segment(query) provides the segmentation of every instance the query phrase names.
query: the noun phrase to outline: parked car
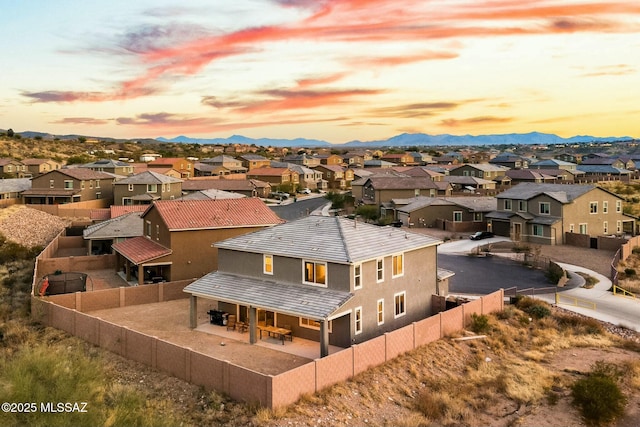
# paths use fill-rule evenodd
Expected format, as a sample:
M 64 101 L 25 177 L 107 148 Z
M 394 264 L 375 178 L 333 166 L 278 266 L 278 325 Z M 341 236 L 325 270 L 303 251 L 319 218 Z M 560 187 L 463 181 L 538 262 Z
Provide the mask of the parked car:
M 270 194 L 270 198 L 278 199 L 279 200 L 283 200 L 288 199 L 289 195 L 289 193 L 276 191 L 277 192 L 273 192 Z
M 494 236 L 494 233 L 487 231 L 479 231 L 475 233 L 471 235 L 470 234 L 470 239 L 473 240 L 481 240 L 486 238 L 490 238 Z
M 309 188 L 305 188 L 298 191 L 298 192 L 302 194 L 311 194 L 311 190 Z

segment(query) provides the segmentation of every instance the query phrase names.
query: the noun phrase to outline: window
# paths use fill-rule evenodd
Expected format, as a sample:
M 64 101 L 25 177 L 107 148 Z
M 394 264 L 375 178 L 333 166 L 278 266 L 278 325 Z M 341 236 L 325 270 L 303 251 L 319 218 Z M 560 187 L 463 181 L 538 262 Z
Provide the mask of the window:
M 132 192 L 134 189 L 134 185 L 132 184 L 128 184 L 128 191 Z
M 543 236 L 543 228 L 541 225 L 535 224 L 531 227 L 533 227 L 533 235 L 536 236 Z
M 84 189 L 85 187 L 85 182 L 83 181 L 81 181 L 80 186 L 81 189 Z
M 95 185 L 96 188 L 100 188 L 100 180 L 96 180 Z
M 414 189 L 414 196 L 416 197 L 420 196 L 421 192 L 420 189 Z
M 304 283 L 326 285 L 326 263 L 319 263 L 308 261 L 304 261 Z
M 382 282 L 384 279 L 384 264 L 383 259 L 379 259 L 376 261 L 377 273 L 377 282 Z
M 170 183 L 168 183 L 166 184 L 167 192 L 170 192 L 171 191 L 171 187 Z
M 394 314 L 394 318 L 397 318 L 405 315 L 406 313 L 406 308 L 405 304 L 406 292 L 402 292 L 394 295 L 395 310 Z
M 166 190 L 166 184 L 163 183 L 162 186 L 162 190 L 160 190 L 164 193 Z
M 586 223 L 582 223 L 580 224 L 579 225 L 579 233 L 582 234 L 587 234 L 587 225 Z
M 519 200 L 518 203 L 518 211 L 522 212 L 527 211 L 527 201 L 523 200 Z
M 362 331 L 362 307 L 358 307 L 354 309 L 354 326 L 355 334 L 360 334 Z
M 504 202 L 504 210 L 511 211 L 512 209 L 512 200 L 510 199 L 505 199 Z
M 548 202 L 541 202 L 539 205 L 539 213 L 543 215 L 549 215 L 550 213 L 550 203 Z
M 89 188 L 92 189 L 94 188 L 93 180 L 90 180 L 89 183 Z
M 50 180 L 50 184 L 49 182 L 50 188 L 54 188 L 54 180 Z
M 157 184 L 147 184 L 147 192 L 150 193 L 156 193 L 157 191 Z
M 384 299 L 381 299 L 377 301 L 377 324 L 381 326 L 384 322 Z
M 402 276 L 403 274 L 403 254 L 399 254 L 401 255 L 394 255 L 392 258 L 392 263 L 393 267 L 392 276 L 393 278 Z
M 306 318 L 299 318 L 299 326 L 310 329 L 319 330 L 320 328 L 320 322 L 318 321 Z M 332 331 L 332 321 L 328 321 L 328 332 L 331 333 Z
M 453 214 L 453 221 L 456 222 L 462 222 L 462 211 L 454 211 Z
M 622 202 L 621 200 L 617 200 L 616 203 L 616 212 L 618 213 L 622 212 Z
M 362 282 L 361 271 L 362 269 L 361 264 L 358 264 L 354 266 L 354 289 L 358 289 L 362 288 Z
M 124 197 L 122 199 L 122 205 L 127 206 L 129 206 L 133 205 L 133 202 L 132 198 Z
M 569 232 L 573 233 L 575 230 L 574 224 L 570 224 L 569 227 Z
M 474 212 L 473 215 L 473 221 L 476 222 L 480 222 L 483 220 L 483 216 L 482 212 Z
M 96 192 L 95 195 L 96 199 L 101 199 L 101 192 Z
M 602 210 L 604 214 L 607 214 L 608 212 L 608 201 L 603 201 L 603 208 Z
M 151 223 L 150 221 L 146 221 L 146 231 L 147 237 L 151 238 Z
M 597 214 L 598 212 L 598 203 L 596 202 L 590 202 L 590 214 Z
M 621 233 L 622 231 L 622 221 L 618 220 L 617 222 L 616 220 L 616 231 L 617 233 Z
M 271 255 L 265 255 L 267 254 L 263 255 L 263 273 L 266 274 L 272 275 L 273 273 L 273 256 Z
M 159 224 L 157 224 L 156 227 L 156 240 L 159 240 L 160 230 Z
M 608 221 L 603 221 L 603 233 L 606 234 L 608 233 Z
M 65 180 L 64 183 L 64 189 L 72 189 L 74 188 L 72 180 Z

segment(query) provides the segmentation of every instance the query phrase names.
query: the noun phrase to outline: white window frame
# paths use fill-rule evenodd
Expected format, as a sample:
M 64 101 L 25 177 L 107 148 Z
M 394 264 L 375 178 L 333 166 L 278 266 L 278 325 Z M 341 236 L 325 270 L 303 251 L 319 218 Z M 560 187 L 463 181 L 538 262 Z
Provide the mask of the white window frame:
M 362 264 L 355 264 L 354 267 L 354 290 L 361 289 L 362 289 Z
M 392 256 L 392 278 L 402 277 L 404 274 L 404 253 L 400 253 L 402 254 L 396 254 Z M 397 274 L 396 267 L 396 261 L 399 256 L 401 258 L 400 267 L 401 271 Z
M 384 281 L 384 258 L 380 258 L 376 259 L 376 283 L 380 283 Z
M 603 206 L 602 210 L 603 214 L 608 214 L 608 201 L 603 201 Z
M 320 262 L 308 260 L 303 259 L 302 264 L 302 277 L 303 283 L 315 286 L 327 287 L 328 281 L 328 266 L 326 262 Z M 317 274 L 316 269 L 319 264 L 324 266 L 325 275 L 324 279 L 324 283 L 316 282 L 316 276 Z M 306 281 L 306 268 L 308 263 L 313 264 L 313 275 L 314 273 L 313 281 Z
M 543 237 L 544 235 L 544 230 L 542 225 L 537 224 L 533 224 L 532 227 L 532 235 L 538 237 Z
M 539 205 L 539 214 L 542 215 L 550 215 L 550 202 L 540 202 Z M 546 207 L 546 209 L 543 209 L 543 207 Z
M 574 224 L 569 224 L 569 232 L 573 233 L 575 231 L 575 227 Z
M 483 220 L 483 213 L 481 212 L 474 212 L 473 215 L 473 222 L 482 222 Z
M 588 224 L 586 223 L 580 223 L 579 226 L 579 233 L 582 234 L 588 234 Z M 583 231 L 584 228 L 584 233 Z
M 604 234 L 608 234 L 608 221 L 603 221 L 603 232 Z
M 128 184 L 128 191 L 131 192 L 134 190 L 134 184 Z
M 379 326 L 384 324 L 384 299 L 379 299 L 376 304 L 377 312 L 377 325 L 379 325 Z
M 362 334 L 363 330 L 362 307 L 360 306 L 355 308 L 354 309 L 354 331 L 355 335 Z
M 401 317 L 406 315 L 406 291 L 402 291 L 395 294 L 394 295 L 394 319 Z M 399 300 L 398 299 L 400 296 L 402 299 L 402 310 L 400 313 L 398 310 L 399 306 L 398 304 Z
M 304 328 L 316 330 L 320 330 L 320 322 L 311 319 L 299 317 L 299 326 Z M 327 321 L 328 327 L 328 332 L 332 334 L 332 321 Z
M 49 188 L 53 189 L 54 187 L 55 189 L 55 182 L 52 178 L 49 182 Z
M 622 222 L 621 220 L 617 220 L 616 223 L 616 227 L 617 233 L 621 233 L 622 231 Z
M 100 180 L 95 180 L 95 188 L 100 188 Z
M 518 200 L 518 211 L 521 212 L 527 212 L 527 201 L 525 200 Z
M 152 226 L 151 221 L 146 221 L 146 237 L 151 238 L 151 234 Z
M 454 211 L 453 214 L 453 222 L 462 222 L 463 216 L 463 211 Z
M 157 184 L 147 184 L 146 187 L 147 187 L 146 190 L 147 193 L 157 193 Z
M 618 213 L 622 212 L 622 201 L 620 200 L 616 200 L 616 212 Z
M 596 201 L 591 201 L 589 204 L 589 208 L 590 214 L 598 214 L 598 202 Z
M 81 189 L 85 189 L 85 182 L 83 179 L 80 183 L 80 187 Z
M 273 260 L 274 262 L 273 255 L 269 254 L 268 254 L 263 254 L 263 274 L 271 275 L 275 274 L 273 272 L 274 267 Z M 271 268 L 271 271 L 267 271 L 267 267 L 269 264 Z M 266 261 L 270 259 L 270 262 Z
M 511 199 L 504 199 L 504 210 L 507 211 L 512 211 L 512 207 L 513 203 Z
M 64 180 L 64 189 L 72 189 L 74 188 L 74 184 L 73 180 Z

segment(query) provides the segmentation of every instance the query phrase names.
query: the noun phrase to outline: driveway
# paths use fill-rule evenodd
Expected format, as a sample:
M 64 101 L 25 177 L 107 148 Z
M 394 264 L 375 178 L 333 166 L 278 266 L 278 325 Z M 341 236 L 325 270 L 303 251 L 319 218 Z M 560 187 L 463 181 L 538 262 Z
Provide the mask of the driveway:
M 472 240 L 468 238 L 457 240 L 452 240 L 440 245 L 438 249 L 438 254 L 469 254 L 477 250 L 478 247 L 500 242 L 510 242 L 511 240 L 505 237 L 500 236 L 496 236 L 491 238 L 480 240 Z

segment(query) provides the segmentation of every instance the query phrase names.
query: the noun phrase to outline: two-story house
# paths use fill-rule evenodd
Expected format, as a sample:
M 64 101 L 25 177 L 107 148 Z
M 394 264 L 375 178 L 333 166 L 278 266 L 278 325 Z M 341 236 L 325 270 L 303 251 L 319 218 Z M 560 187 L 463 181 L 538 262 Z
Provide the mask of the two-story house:
M 257 342 L 256 330 L 263 325 L 289 328 L 294 336 L 320 342 L 321 356 L 327 356 L 329 344 L 347 348 L 432 315 L 432 295 L 437 294 L 437 245 L 442 242 L 428 236 L 390 227 L 379 227 L 341 217 L 310 216 L 250 234 L 218 242 L 218 271 L 208 274 L 185 287 L 184 291 L 191 294 L 190 327 L 197 327 L 197 305 L 199 299 L 216 301 L 218 309 L 236 315 L 237 319 L 249 323 L 250 343 Z
M 393 199 L 403 198 L 407 199 L 420 196 L 433 197 L 440 195 L 451 195 L 451 187 L 449 183 L 443 182 L 435 182 L 429 177 L 395 176 L 372 176 L 352 182 L 352 194 L 358 203 L 368 204 L 380 206 L 391 201 Z
M 284 162 L 304 166 L 310 168 L 316 167 L 321 164 L 321 159 L 316 157 L 307 155 L 306 153 L 301 153 L 303 154 L 285 156 L 282 160 Z
M 194 176 L 194 161 L 189 160 L 185 158 L 158 158 L 146 164 L 149 170 L 155 170 L 156 167 L 162 170 L 173 169 L 179 172 L 182 179 L 187 179 Z
M 578 233 L 594 237 L 623 233 L 624 223 L 634 221 L 623 213 L 623 199 L 615 194 L 597 186 L 588 185 L 521 183 L 495 196 L 498 201 L 497 210 L 487 215 L 489 228 L 496 234 L 509 237 L 513 240 L 539 244 L 565 244 L 565 233 Z
M 158 281 L 174 281 L 200 277 L 218 268 L 218 250 L 213 244 L 218 241 L 282 223 L 281 219 L 258 198 L 240 198 L 236 199 L 212 200 L 159 200 L 150 205 L 142 215 L 143 225 L 142 236 L 126 240 L 112 245 L 117 256 L 117 271 L 124 272 L 127 281 L 135 280 L 140 284 Z
M 154 201 L 159 200 L 169 200 L 178 198 L 182 196 L 182 184 L 183 180 L 152 171 L 146 171 L 114 182 L 114 204 L 121 205 L 149 204 Z
M 199 162 L 206 164 L 216 167 L 220 167 L 226 169 L 229 173 L 233 174 L 240 173 L 244 173 L 248 170 L 243 165 L 242 161 L 231 156 L 225 155 L 215 156 L 217 157 L 203 159 Z M 220 172 L 216 174 L 221 175 Z
M 247 173 L 247 179 L 254 179 L 266 182 L 270 184 L 272 188 L 284 191 L 294 191 L 299 188 L 300 182 L 299 173 L 291 170 L 286 167 L 265 167 L 261 168 L 255 169 Z
M 238 157 L 241 162 L 242 166 L 246 168 L 249 171 L 262 167 L 266 167 L 270 166 L 270 160 L 262 155 L 247 153 L 249 154 L 244 154 Z
M 21 193 L 25 204 L 59 204 L 101 199 L 113 201 L 113 175 L 107 173 L 84 168 L 62 168 L 45 173 L 32 179 L 32 188 Z
M 17 178 L 21 171 L 26 171 L 26 167 L 20 162 L 14 159 L 10 158 L 0 158 L 0 177 L 5 178 Z
M 27 174 L 31 177 L 40 175 L 49 171 L 59 169 L 62 167 L 62 164 L 53 160 L 49 159 L 27 158 L 29 159 L 24 159 L 20 162 L 26 167 L 26 171 L 22 172 L 22 174 L 27 175 Z
M 315 170 L 322 173 L 322 177 L 327 183 L 327 188 L 332 189 L 345 190 L 351 188 L 351 183 L 354 179 L 354 170 L 349 168 L 348 169 L 338 165 L 320 165 L 315 168 Z
M 487 162 L 494 165 L 502 166 L 509 169 L 524 169 L 528 168 L 530 163 L 530 159 L 520 156 L 516 154 L 505 152 L 507 153 L 502 153 Z
M 397 165 L 405 166 L 412 165 L 419 165 L 419 163 L 415 161 L 415 158 L 411 154 L 407 153 L 388 153 L 381 156 L 379 160 L 382 160 L 393 163 Z
M 335 154 L 320 154 L 315 156 L 316 158 L 320 160 L 320 164 L 323 165 L 338 165 L 338 166 L 342 165 L 344 160 L 342 156 Z
M 94 162 L 81 165 L 80 167 L 87 168 L 92 170 L 110 173 L 115 175 L 126 176 L 132 175 L 134 172 L 134 166 L 130 163 L 125 162 L 117 160 L 109 159 L 101 159 Z
M 405 225 L 409 225 L 417 227 L 435 227 L 453 232 L 467 232 L 484 231 L 487 227 L 486 215 L 496 210 L 497 202 L 496 197 L 437 197 L 433 198 L 421 196 L 407 200 L 405 205 L 397 207 L 397 219 Z
M 182 188 L 184 192 L 194 192 L 212 189 L 238 193 L 248 197 L 260 197 L 264 198 L 268 197 L 271 192 L 271 185 L 266 182 L 254 179 L 215 179 L 198 178 L 186 180 L 182 184 Z
M 497 182 L 498 183 L 503 182 L 508 168 L 499 165 L 487 164 L 464 164 L 450 170 L 450 175 L 457 176 L 467 176 L 476 177 Z

